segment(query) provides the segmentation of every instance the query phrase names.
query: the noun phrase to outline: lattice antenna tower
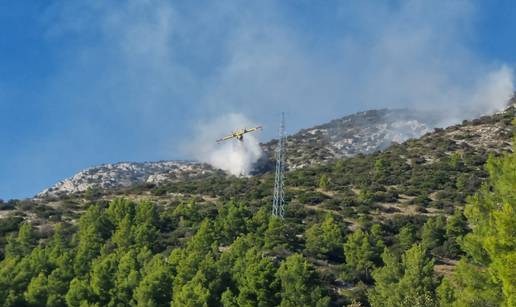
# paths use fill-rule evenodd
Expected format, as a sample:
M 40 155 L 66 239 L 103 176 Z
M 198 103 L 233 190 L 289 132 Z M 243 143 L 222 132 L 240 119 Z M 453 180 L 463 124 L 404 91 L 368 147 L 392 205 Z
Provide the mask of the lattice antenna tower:
M 275 179 L 273 200 L 272 213 L 273 216 L 284 218 L 285 210 L 285 196 L 284 191 L 285 169 L 285 148 L 286 144 L 285 125 L 285 117 L 282 111 L 281 118 L 281 122 L 280 126 L 279 135 L 278 145 L 276 149 L 276 160 Z

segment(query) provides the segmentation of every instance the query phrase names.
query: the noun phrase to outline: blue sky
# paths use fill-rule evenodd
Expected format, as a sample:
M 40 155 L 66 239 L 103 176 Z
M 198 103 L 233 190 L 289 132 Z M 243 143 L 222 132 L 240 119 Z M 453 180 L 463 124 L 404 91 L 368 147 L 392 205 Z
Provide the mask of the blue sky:
M 451 121 L 499 108 L 513 84 L 513 70 L 516 66 L 516 5 L 514 1 L 168 1 L 161 0 L 91 1 L 0 1 L 0 199 L 29 197 L 60 180 L 92 165 L 122 161 L 146 161 L 189 158 L 198 127 L 204 123 L 217 120 L 229 113 L 240 114 L 251 121 L 265 125 L 262 140 L 274 137 L 279 112 L 286 111 L 289 130 L 293 131 L 361 110 L 383 107 L 443 108 Z

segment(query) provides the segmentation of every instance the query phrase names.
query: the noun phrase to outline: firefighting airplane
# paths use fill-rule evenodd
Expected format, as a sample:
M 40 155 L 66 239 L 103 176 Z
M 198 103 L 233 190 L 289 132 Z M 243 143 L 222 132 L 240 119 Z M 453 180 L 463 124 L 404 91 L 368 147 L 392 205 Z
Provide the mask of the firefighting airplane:
M 236 138 L 238 141 L 243 142 L 244 136 L 244 134 L 259 130 L 260 129 L 262 129 L 261 125 L 253 128 L 246 128 L 234 131 L 233 133 L 229 135 L 215 141 L 218 143 L 234 138 Z

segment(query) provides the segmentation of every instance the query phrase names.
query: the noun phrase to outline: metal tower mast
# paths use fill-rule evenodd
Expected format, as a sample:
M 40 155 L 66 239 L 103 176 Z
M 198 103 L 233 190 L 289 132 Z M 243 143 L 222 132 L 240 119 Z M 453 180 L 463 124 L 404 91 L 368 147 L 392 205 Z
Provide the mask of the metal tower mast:
M 275 180 L 273 202 L 272 211 L 272 215 L 274 216 L 283 218 L 285 213 L 284 185 L 285 174 L 285 148 L 286 144 L 285 125 L 285 119 L 283 111 L 281 117 L 281 123 L 279 133 L 279 137 L 278 144 L 276 150 L 276 161 Z

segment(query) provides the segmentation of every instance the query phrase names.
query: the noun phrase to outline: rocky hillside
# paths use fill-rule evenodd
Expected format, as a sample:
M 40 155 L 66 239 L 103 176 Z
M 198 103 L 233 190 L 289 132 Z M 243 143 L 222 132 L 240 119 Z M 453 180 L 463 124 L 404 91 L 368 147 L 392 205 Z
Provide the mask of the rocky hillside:
M 78 173 L 71 177 L 61 181 L 38 194 L 38 197 L 55 196 L 86 191 L 88 188 L 111 189 L 129 186 L 140 183 L 151 183 L 155 184 L 164 181 L 183 180 L 215 171 L 208 165 L 190 161 L 160 161 L 158 162 L 152 162 L 136 163 L 124 162 L 112 164 L 105 164 L 89 168 Z
M 511 152 L 512 148 L 511 136 L 513 132 L 512 123 L 516 108 L 512 106 L 501 112 L 442 129 L 438 128 L 418 138 L 411 139 L 399 144 L 393 144 L 384 150 L 367 155 L 358 155 L 327 163 L 320 163 L 294 169 L 288 174 L 288 184 L 293 202 L 304 205 L 323 201 L 328 202 L 327 207 L 347 215 L 351 210 L 339 206 L 360 206 L 365 198 L 372 197 L 377 201 L 392 193 L 390 201 L 402 203 L 420 193 L 426 207 L 428 199 L 439 208 L 453 208 L 464 201 L 464 197 L 474 192 L 485 176 L 483 166 L 489 153 Z M 203 164 L 181 161 L 106 164 L 83 171 L 42 192 L 36 198 L 4 204 L 0 204 L 0 217 L 22 218 L 44 225 L 53 218 L 73 222 L 87 204 L 94 200 L 108 200 L 118 197 L 150 200 L 160 204 L 172 205 L 193 200 L 210 208 L 214 202 L 238 198 L 259 206 L 270 203 L 273 180 L 272 173 L 245 178 L 237 178 Z M 296 150 L 305 157 L 324 150 L 316 146 L 307 146 L 301 136 L 311 137 L 312 142 L 324 144 L 337 144 L 331 136 L 326 138 L 318 137 L 316 131 L 323 135 L 341 125 L 361 119 L 374 118 L 389 111 L 372 111 L 365 112 L 310 129 L 304 130 L 289 138 L 289 160 L 302 163 L 302 159 L 292 154 Z M 365 123 L 361 129 L 348 126 L 348 132 L 355 131 L 358 135 L 368 128 L 376 138 L 356 137 L 352 143 L 365 144 L 366 140 L 377 140 L 376 146 L 385 146 L 379 139 L 386 140 L 387 129 L 366 127 Z M 327 192 L 321 194 L 319 188 L 323 177 L 327 178 Z M 346 156 L 345 150 L 329 156 L 325 159 L 331 160 L 338 155 Z M 269 151 L 274 148 L 274 142 L 263 145 L 269 147 Z M 96 187 L 94 193 L 84 193 L 91 187 Z M 373 151 L 374 145 L 362 147 Z M 459 186 L 466 191 L 456 192 Z M 360 208 L 366 212 L 371 209 Z M 391 127 L 399 124 L 385 125 Z M 453 172 L 448 168 L 451 164 Z
M 411 138 L 416 138 L 430 131 L 435 123 L 422 114 L 412 111 L 383 109 L 357 113 L 311 128 L 302 130 L 288 138 L 288 164 L 291 169 L 296 169 L 311 165 L 330 161 L 338 158 L 352 156 L 359 153 L 368 154 L 385 148 L 394 142 L 399 143 Z M 69 178 L 63 180 L 38 194 L 38 197 L 55 196 L 85 191 L 89 188 L 111 189 L 146 183 L 158 184 L 165 181 L 171 181 L 193 177 L 215 171 L 208 165 L 190 161 L 161 161 L 157 162 L 133 163 L 127 162 L 95 166 L 80 172 Z M 263 159 L 257 164 L 257 173 L 262 173 L 271 169 L 273 165 L 273 153 L 278 140 L 273 140 L 262 145 L 265 154 Z
M 353 156 L 360 153 L 369 154 L 386 148 L 393 143 L 400 143 L 412 138 L 417 138 L 431 131 L 436 126 L 437 117 L 432 114 L 402 109 L 383 109 L 361 112 L 340 118 L 325 124 L 302 130 L 288 137 L 287 146 L 287 156 L 289 168 L 296 169 L 315 164 L 332 161 L 340 158 Z M 270 160 L 278 141 L 274 141 L 264 144 L 264 150 L 267 154 L 266 157 Z

